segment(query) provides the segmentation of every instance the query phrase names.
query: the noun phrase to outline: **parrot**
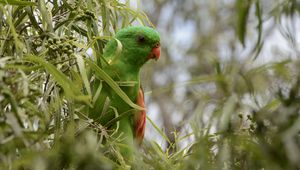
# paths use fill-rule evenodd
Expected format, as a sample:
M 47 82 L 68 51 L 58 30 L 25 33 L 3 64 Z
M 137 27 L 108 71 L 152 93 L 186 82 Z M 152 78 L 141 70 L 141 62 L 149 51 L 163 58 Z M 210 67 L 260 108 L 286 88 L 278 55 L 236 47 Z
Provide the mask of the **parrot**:
M 150 60 L 159 60 L 161 51 L 160 42 L 160 36 L 158 32 L 152 28 L 145 26 L 129 26 L 118 31 L 113 38 L 110 39 L 104 48 L 102 60 L 104 60 L 101 65 L 103 71 L 113 79 L 130 99 L 134 103 L 143 108 L 145 108 L 144 94 L 140 80 L 140 74 L 142 66 Z M 132 154 L 132 147 L 142 143 L 145 131 L 146 119 L 146 110 L 138 110 L 131 107 L 106 83 L 100 80 L 94 82 L 93 94 L 95 94 L 101 82 L 102 84 L 102 88 L 100 93 L 89 113 L 89 117 L 100 123 L 101 125 L 105 125 L 112 120 L 116 118 L 116 110 L 119 116 L 119 124 L 115 136 L 121 136 L 123 145 L 120 146 L 120 152 L 123 157 L 128 157 L 128 155 Z M 105 128 L 112 129 L 117 127 L 116 123 Z M 109 103 L 109 107 L 107 109 L 107 103 Z

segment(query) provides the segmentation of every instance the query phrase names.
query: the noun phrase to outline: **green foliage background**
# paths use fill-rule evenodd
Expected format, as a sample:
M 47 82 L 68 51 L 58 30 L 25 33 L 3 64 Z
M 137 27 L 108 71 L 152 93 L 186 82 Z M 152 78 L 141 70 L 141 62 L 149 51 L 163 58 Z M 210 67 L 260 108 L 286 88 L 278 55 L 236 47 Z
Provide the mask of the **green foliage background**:
M 201 91 L 193 90 L 186 99 L 193 102 L 193 107 L 188 107 L 186 119 L 176 126 L 164 127 L 164 131 L 149 119 L 150 124 L 167 144 L 166 148 L 151 139 L 146 139 L 141 149 L 137 150 L 135 160 L 130 164 L 126 163 L 115 148 L 119 141 L 111 137 L 104 127 L 88 118 L 86 110 L 96 98 L 91 95 L 90 82 L 97 77 L 109 82 L 113 87 L 116 83 L 105 78 L 105 73 L 101 72 L 101 55 L 107 41 L 118 29 L 134 24 L 152 25 L 144 12 L 132 8 L 129 1 L 122 3 L 116 0 L 58 1 L 39 1 L 34 2 L 13 0 L 0 0 L 0 146 L 0 169 L 130 169 L 202 169 L 300 169 L 300 147 L 299 86 L 300 82 L 299 53 L 296 34 L 281 24 L 283 18 L 293 21 L 299 14 L 299 3 L 295 0 L 276 2 L 271 10 L 265 10 L 265 1 L 253 0 L 248 1 L 238 0 L 226 6 L 215 6 L 211 13 L 216 13 L 214 23 L 220 22 L 217 7 L 231 10 L 229 16 L 233 19 L 224 25 L 224 30 L 220 25 L 210 34 L 199 34 L 199 41 L 186 51 L 197 58 L 197 67 L 192 69 L 193 74 L 190 80 L 179 85 L 175 83 L 160 87 L 149 85 L 152 90 L 149 96 L 158 101 L 161 94 L 165 94 L 169 100 L 161 103 L 166 104 L 176 98 L 173 94 L 174 89 L 184 86 L 201 86 Z M 271 17 L 281 28 L 295 55 L 282 57 L 281 61 L 274 61 L 257 65 L 256 62 L 267 38 L 268 30 L 263 29 L 263 23 Z M 224 59 L 214 53 L 218 39 L 226 29 L 233 31 L 233 38 L 225 42 L 231 46 L 232 54 L 229 59 Z M 240 45 L 247 47 L 247 39 L 253 47 L 243 60 L 234 53 L 235 48 Z M 171 64 L 167 44 L 163 44 L 162 64 L 156 68 L 157 72 Z M 154 11 L 162 8 L 168 1 L 151 1 L 158 6 Z M 149 17 L 157 24 L 159 11 L 152 15 L 150 11 Z M 173 41 L 162 33 L 162 42 Z M 186 124 L 190 129 L 186 132 L 181 130 L 182 124 Z M 162 113 L 163 120 L 173 115 Z M 122 95 L 121 89 L 115 88 L 116 92 Z M 200 7 L 207 8 L 206 3 L 201 3 Z M 182 16 L 189 17 L 188 11 Z M 169 121 L 163 125 L 173 125 Z M 202 88 L 207 84 L 210 88 Z M 216 3 L 224 1 L 211 1 Z M 146 71 L 151 69 L 147 66 Z M 107 142 L 103 143 L 104 138 Z

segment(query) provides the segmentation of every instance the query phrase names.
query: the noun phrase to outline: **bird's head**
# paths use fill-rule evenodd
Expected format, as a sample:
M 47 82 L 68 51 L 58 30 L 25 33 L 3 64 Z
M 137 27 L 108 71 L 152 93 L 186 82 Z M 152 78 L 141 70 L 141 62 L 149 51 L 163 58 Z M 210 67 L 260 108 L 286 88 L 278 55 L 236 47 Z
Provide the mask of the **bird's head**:
M 113 41 L 108 44 L 108 48 L 104 53 L 111 51 L 114 49 L 114 51 L 118 51 L 119 48 L 120 50 L 120 57 L 117 58 L 127 64 L 139 66 L 141 66 L 149 60 L 152 59 L 158 60 L 160 56 L 160 37 L 158 32 L 153 29 L 149 27 L 141 26 L 133 26 L 131 27 L 125 28 L 120 30 L 116 33 L 115 38 Z

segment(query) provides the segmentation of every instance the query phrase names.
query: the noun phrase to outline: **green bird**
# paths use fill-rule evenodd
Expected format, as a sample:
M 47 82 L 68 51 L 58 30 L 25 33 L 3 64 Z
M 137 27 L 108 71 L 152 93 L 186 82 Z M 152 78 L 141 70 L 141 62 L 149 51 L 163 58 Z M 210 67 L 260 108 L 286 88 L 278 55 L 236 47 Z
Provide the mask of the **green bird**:
M 143 65 L 148 61 L 152 59 L 158 60 L 160 56 L 160 37 L 158 32 L 151 28 L 143 26 L 133 26 L 119 30 L 116 34 L 107 44 L 104 50 L 103 57 L 105 61 L 102 65 L 102 69 L 113 79 L 132 101 L 141 107 L 145 108 L 143 91 L 141 87 L 140 78 L 140 71 Z M 102 125 L 105 125 L 116 117 L 115 109 L 120 117 L 118 129 L 115 136 L 121 136 L 124 145 L 119 147 L 121 153 L 125 158 L 132 153 L 132 147 L 142 142 L 144 136 L 146 120 L 146 110 L 135 110 L 116 94 L 114 90 L 103 81 L 101 92 L 93 107 L 90 111 L 90 117 L 97 121 Z M 100 84 L 100 79 L 94 83 L 93 93 L 95 94 Z M 115 123 L 107 129 L 116 129 L 118 123 Z M 110 101 L 110 108 L 106 108 L 108 101 Z

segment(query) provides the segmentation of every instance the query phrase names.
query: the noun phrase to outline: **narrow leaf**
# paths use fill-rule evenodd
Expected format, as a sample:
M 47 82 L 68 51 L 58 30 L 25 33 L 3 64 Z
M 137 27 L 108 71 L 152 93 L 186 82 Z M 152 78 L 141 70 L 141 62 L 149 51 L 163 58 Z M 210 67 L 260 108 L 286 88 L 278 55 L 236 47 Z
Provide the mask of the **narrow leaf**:
M 104 80 L 115 92 L 121 98 L 130 106 L 136 109 L 140 110 L 144 110 L 145 109 L 141 107 L 132 102 L 131 100 L 126 94 L 117 84 L 112 78 L 108 75 L 99 67 L 93 61 L 89 59 L 86 59 L 87 62 L 91 68 L 95 73 L 97 77 Z
M 247 30 L 247 24 L 249 9 L 251 5 L 251 2 L 247 0 L 238 0 L 236 1 L 237 17 L 237 31 L 238 37 L 243 46 L 245 46 L 245 37 Z
M 26 1 L 12 0 L 0 0 L 0 3 L 12 5 L 23 6 L 33 6 L 37 4 L 34 2 Z
M 161 129 L 160 131 L 160 128 L 156 126 L 154 122 L 147 116 L 147 119 L 156 130 L 163 138 L 163 139 L 169 143 L 171 143 L 169 139 L 162 131 Z
M 90 95 L 88 96 L 92 96 L 90 85 L 90 84 L 87 77 L 87 72 L 85 68 L 85 64 L 83 59 L 82 56 L 75 54 L 77 61 L 77 62 L 81 76 L 86 89 L 88 94 Z
M 63 89 L 67 96 L 79 101 L 83 101 L 89 104 L 88 99 L 89 101 L 89 96 L 86 96 L 81 93 L 80 88 L 79 90 L 75 84 L 65 75 L 60 71 L 53 65 L 47 62 L 41 58 L 36 56 L 31 56 L 33 55 L 26 57 L 26 60 L 31 61 L 37 63 L 41 65 L 53 76 L 56 81 Z

